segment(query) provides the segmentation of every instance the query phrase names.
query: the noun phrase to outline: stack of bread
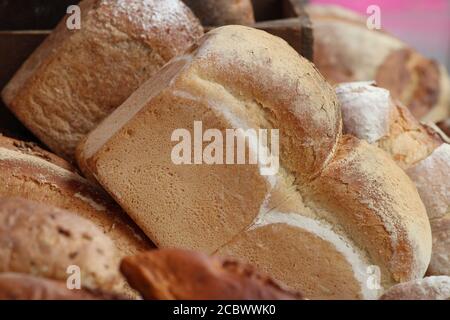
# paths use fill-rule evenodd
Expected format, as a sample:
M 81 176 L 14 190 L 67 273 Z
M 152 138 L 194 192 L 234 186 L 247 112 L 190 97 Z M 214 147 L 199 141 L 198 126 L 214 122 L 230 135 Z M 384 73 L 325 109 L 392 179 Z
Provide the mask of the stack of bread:
M 249 1 L 141 0 L 82 0 L 82 29 L 68 31 L 65 19 L 29 58 L 2 91 L 3 102 L 45 147 L 0 135 L 0 244 L 0 299 L 316 299 L 449 299 L 450 249 L 450 151 L 446 135 L 435 126 L 421 124 L 415 117 L 441 121 L 449 105 L 445 70 L 384 33 L 376 34 L 373 40 L 388 44 L 374 60 L 349 63 L 344 54 L 323 48 L 332 41 L 321 34 L 332 24 L 347 23 L 357 29 L 333 41 L 357 41 L 358 37 L 372 41 L 364 33 L 358 16 L 334 9 L 309 7 L 316 38 L 316 66 L 298 53 L 310 52 L 305 41 L 295 49 L 276 34 L 289 23 L 254 24 L 261 11 Z M 392 88 L 393 79 L 382 73 L 393 65 L 416 73 L 419 64 L 434 81 L 426 99 L 419 84 L 411 90 L 411 82 Z M 176 131 L 195 138 L 183 164 L 172 157 L 177 146 Z M 268 174 L 266 161 L 259 156 L 255 163 L 234 164 L 235 156 L 270 152 L 277 168 Z M 300 1 L 285 0 L 285 17 L 304 15 Z M 254 140 L 246 134 L 252 130 L 271 133 L 268 150 L 262 140 Z M 366 83 L 344 83 L 334 88 L 328 83 L 376 79 L 391 91 Z M 212 147 L 213 143 L 226 142 L 230 129 L 235 131 L 231 147 Z M 412 61 L 401 67 L 397 60 L 406 55 Z M 232 158 L 222 162 L 218 155 L 232 152 Z M 207 162 L 208 149 L 215 161 Z M 199 122 L 205 133 L 197 131 Z

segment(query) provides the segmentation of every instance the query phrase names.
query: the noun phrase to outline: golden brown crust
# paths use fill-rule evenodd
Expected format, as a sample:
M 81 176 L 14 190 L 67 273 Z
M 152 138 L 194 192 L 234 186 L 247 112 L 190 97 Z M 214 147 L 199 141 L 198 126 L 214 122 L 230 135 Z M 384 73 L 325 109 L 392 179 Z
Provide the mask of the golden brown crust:
M 398 99 L 409 108 L 414 116 L 419 119 L 424 117 L 436 106 L 439 101 L 439 96 L 441 95 L 440 80 L 440 70 L 438 64 L 431 60 L 425 58 L 412 49 L 408 48 L 404 48 L 392 52 L 379 67 L 375 78 L 378 85 L 389 89 L 394 99 Z
M 227 0 L 182 0 L 186 5 L 190 7 L 195 14 L 205 26 L 220 26 L 233 24 L 242 25 L 252 25 L 255 21 L 251 0 L 235 0 L 231 1 Z
M 55 206 L 72 212 L 91 221 L 113 240 L 118 249 L 118 255 L 123 256 L 133 254 L 154 247 L 150 241 L 135 224 L 107 194 L 98 186 L 87 181 L 75 172 L 69 171 L 59 165 L 70 166 L 62 159 L 53 154 L 34 147 L 24 142 L 0 136 L 0 174 L 3 182 L 0 186 L 0 196 L 20 197 Z
M 64 281 L 68 278 L 67 270 L 71 266 L 76 266 L 80 268 L 81 272 L 80 280 L 82 285 L 91 288 L 101 288 L 107 290 L 113 289 L 118 285 L 120 277 L 116 269 L 118 259 L 115 246 L 110 239 L 106 236 L 92 223 L 69 212 L 57 208 L 18 198 L 0 198 L 0 241 L 3 245 L 0 251 L 0 272 L 12 272 L 27 273 Z
M 145 299 L 172 300 L 286 300 L 301 299 L 301 295 L 283 288 L 267 276 L 259 273 L 252 267 L 232 260 L 227 260 L 208 256 L 204 254 L 174 249 L 166 249 L 147 252 L 136 256 L 124 258 L 121 264 L 121 270 L 133 288 L 139 291 Z
M 0 300 L 124 300 L 125 298 L 117 295 L 94 290 L 84 289 L 86 288 L 69 290 L 65 282 L 63 281 L 57 281 L 49 279 L 37 277 L 31 275 L 16 273 L 0 273 Z
M 316 246 L 329 248 L 325 257 L 339 257 L 342 283 L 353 283 L 345 291 L 330 280 L 334 265 L 326 264 L 320 269 L 327 287 L 312 286 L 311 266 L 304 269 L 310 285 L 308 294 L 315 297 L 337 297 L 344 292 L 346 297 L 374 297 L 377 293 L 366 288 L 366 266 L 380 263 L 384 284 L 423 276 L 429 261 L 431 246 L 431 232 L 423 205 L 411 181 L 382 151 L 356 140 L 341 139 L 342 122 L 335 94 L 316 70 L 283 41 L 264 32 L 241 26 L 227 26 L 210 31 L 185 55 L 174 60 L 162 69 L 159 76 L 148 81 L 86 138 L 78 151 L 78 161 L 91 172 L 154 241 L 162 247 L 180 247 L 218 253 L 223 252 L 252 263 L 257 255 L 264 257 L 265 239 L 280 239 L 280 254 L 290 252 L 289 244 L 301 251 L 306 249 L 304 238 L 316 239 Z M 174 130 L 184 128 L 193 136 L 194 121 L 202 120 L 203 130 L 214 128 L 224 133 L 227 128 L 280 129 L 280 170 L 273 176 L 263 177 L 257 165 L 176 165 L 170 157 L 175 143 L 169 144 Z M 294 268 L 285 268 L 282 274 L 284 259 L 259 259 L 259 267 L 292 287 L 299 285 Z M 272 228 L 280 236 L 264 237 L 266 233 L 252 232 L 265 220 L 270 227 L 279 220 L 291 230 L 291 237 L 283 237 L 284 228 Z M 256 234 L 248 250 L 238 241 L 250 234 Z M 337 213 L 327 202 L 336 202 Z M 312 261 L 321 253 L 317 250 L 312 253 Z M 313 191 L 325 198 L 319 201 Z M 344 181 L 334 171 L 342 173 Z M 226 249 L 237 243 L 231 251 Z
M 68 159 L 72 158 L 76 145 L 80 139 L 121 103 L 146 80 L 155 74 L 168 61 L 188 48 L 203 32 L 199 23 L 190 10 L 179 0 L 167 0 L 163 1 L 151 0 L 140 1 L 136 0 L 127 1 L 125 6 L 122 2 L 107 0 L 86 0 L 80 3 L 82 15 L 82 29 L 69 32 L 64 18 L 55 30 L 29 58 L 2 92 L 5 103 L 26 126 L 52 150 Z
M 59 157 L 54 154 L 43 149 L 33 142 L 29 142 L 18 140 L 4 136 L 0 134 L 0 148 L 5 148 L 25 154 L 38 157 L 44 160 L 54 164 L 66 170 L 76 173 L 77 169 L 71 164 L 65 160 Z

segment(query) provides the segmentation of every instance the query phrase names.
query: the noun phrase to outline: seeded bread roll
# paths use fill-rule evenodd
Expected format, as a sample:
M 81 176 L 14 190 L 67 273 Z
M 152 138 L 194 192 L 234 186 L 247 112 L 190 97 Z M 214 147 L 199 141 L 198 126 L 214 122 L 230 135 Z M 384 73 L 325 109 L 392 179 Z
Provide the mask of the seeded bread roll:
M 267 276 L 260 274 L 253 267 L 235 261 L 222 259 L 215 257 L 209 257 L 204 254 L 176 249 L 167 249 L 163 250 L 154 250 L 134 256 L 123 258 L 120 269 L 134 289 L 139 291 L 145 299 L 172 300 L 290 300 L 301 299 L 301 295 L 290 291 L 284 288 Z
M 152 243 L 133 222 L 100 187 L 81 177 L 71 165 L 57 156 L 41 149 L 30 143 L 25 142 L 0 136 L 0 174 L 2 182 L 0 186 L 0 197 L 19 197 L 47 204 L 67 210 L 91 221 L 113 240 L 117 248 L 119 257 L 135 254 L 153 247 Z
M 383 300 L 450 300 L 450 277 L 446 276 L 433 276 L 435 277 L 430 277 L 397 285 L 388 290 L 380 299 Z
M 191 8 L 194 13 L 200 20 L 203 25 L 208 26 L 220 26 L 232 24 L 252 25 L 255 21 L 251 0 L 235 0 L 231 1 L 227 0 L 182 0 L 187 6 Z
M 124 298 L 116 295 L 87 289 L 80 289 L 68 290 L 66 282 L 47 279 L 25 274 L 15 273 L 0 273 L 0 300 L 115 300 L 124 299 Z
M 61 209 L 18 198 L 0 198 L 0 241 L 1 245 L 0 254 L 0 272 L 12 272 L 25 273 L 65 281 L 68 277 L 68 267 L 73 266 L 79 267 L 81 272 L 80 279 L 82 285 L 89 288 L 112 290 L 118 286 L 120 278 L 116 268 L 118 263 L 116 249 L 112 241 L 91 222 Z
M 408 109 L 392 99 L 389 92 L 370 83 L 362 82 L 341 84 L 335 89 L 342 108 L 344 131 L 378 146 L 387 152 L 406 172 L 415 184 L 426 207 L 433 233 L 433 253 L 428 273 L 435 275 L 450 275 L 450 226 L 448 222 L 448 216 L 450 212 L 450 145 L 444 142 L 443 137 L 431 127 L 422 124 L 412 116 Z
M 258 268 L 309 298 L 378 298 L 377 286 L 368 287 L 368 266 L 379 265 L 382 287 L 421 277 L 429 262 L 431 247 L 431 232 L 425 209 L 413 184 L 403 171 L 379 149 L 352 137 L 342 136 L 341 113 L 333 90 L 311 64 L 284 41 L 265 32 L 242 26 L 226 26 L 211 31 L 200 40 L 197 46 L 184 56 L 173 59 L 157 76 L 147 82 L 80 143 L 77 156 L 79 164 L 97 179 L 156 244 L 162 247 L 179 247 L 233 257 L 257 264 Z M 175 164 L 172 156 L 177 145 L 172 136 L 181 129 L 191 137 L 195 136 L 195 121 L 201 121 L 203 129 L 216 129 L 214 133 L 225 138 L 227 129 L 279 129 L 279 168 L 268 174 L 262 160 L 254 164 L 207 164 L 197 160 L 198 165 Z M 245 150 L 254 155 L 264 142 L 252 140 Z
M 30 130 L 56 153 L 70 159 L 79 140 L 99 123 L 108 114 L 127 99 L 129 95 L 173 57 L 184 52 L 203 32 L 199 22 L 188 8 L 179 0 L 85 0 L 80 3 L 81 13 L 81 28 L 77 30 L 69 30 L 66 25 L 66 18 L 62 20 L 56 29 L 28 59 L 1 93 L 5 103 Z
M 414 116 L 425 121 L 437 122 L 447 118 L 450 113 L 450 83 L 446 69 L 434 61 L 427 59 L 398 39 L 383 31 L 369 29 L 366 24 L 366 18 L 346 9 L 334 6 L 309 5 L 307 9 L 313 24 L 314 38 L 314 62 L 319 70 L 330 83 L 335 84 L 344 82 L 376 80 L 379 85 L 390 90 L 394 97 L 399 100 L 410 109 Z

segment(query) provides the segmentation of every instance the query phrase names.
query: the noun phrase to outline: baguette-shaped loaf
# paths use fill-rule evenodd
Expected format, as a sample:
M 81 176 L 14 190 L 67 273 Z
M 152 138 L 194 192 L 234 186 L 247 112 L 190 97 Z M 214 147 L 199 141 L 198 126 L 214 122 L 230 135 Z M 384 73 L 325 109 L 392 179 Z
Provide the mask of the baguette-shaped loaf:
M 387 152 L 406 172 L 415 184 L 427 210 L 433 233 L 433 250 L 431 262 L 428 272 L 434 275 L 450 275 L 450 225 L 447 218 L 450 213 L 450 145 L 444 142 L 440 134 L 432 128 L 422 124 L 412 116 L 408 109 L 391 98 L 389 91 L 366 82 L 357 82 L 337 85 L 336 92 L 342 108 L 344 131 L 376 145 Z
M 116 300 L 123 299 L 125 298 L 115 295 L 82 288 L 83 289 L 68 290 L 66 282 L 42 278 L 26 274 L 14 273 L 0 273 L 0 300 L 64 300 Z
M 383 300 L 450 300 L 450 277 L 446 276 L 433 276 L 422 279 L 399 284 L 391 288 L 379 299 Z
M 290 300 L 301 299 L 301 294 L 290 291 L 280 285 L 269 277 L 258 272 L 251 266 L 234 261 L 209 256 L 200 253 L 175 249 L 164 249 L 151 251 L 134 256 L 124 258 L 121 264 L 121 271 L 133 287 L 140 292 L 145 299 L 172 300 Z
M 194 13 L 200 20 L 203 25 L 208 26 L 220 26 L 232 24 L 243 25 L 252 25 L 255 21 L 251 0 L 235 0 L 231 1 L 227 0 L 182 0 L 187 6 L 191 8 Z
M 0 136 L 0 174 L 1 178 L 0 197 L 19 197 L 55 206 L 72 212 L 91 221 L 113 240 L 117 248 L 118 255 L 123 256 L 135 254 L 141 251 L 147 250 L 153 246 L 146 236 L 109 196 L 98 186 L 81 177 L 71 165 L 57 156 L 38 147 L 34 144 Z
M 67 211 L 35 202 L 18 198 L 0 198 L 0 241 L 1 245 L 0 254 L 0 272 L 15 272 L 35 275 L 57 280 L 66 281 L 71 273 L 70 268 L 74 266 L 80 269 L 80 284 L 88 288 L 110 290 L 115 290 L 120 282 L 120 275 L 117 268 L 118 258 L 114 244 L 106 235 L 91 222 Z
M 173 60 L 161 70 L 160 74 L 147 82 L 80 144 L 77 155 L 79 164 L 102 184 L 155 243 L 162 247 L 179 247 L 234 257 L 256 264 L 260 269 L 310 298 L 375 298 L 378 294 L 376 286 L 368 287 L 368 266 L 379 265 L 381 287 L 422 276 L 429 262 L 431 246 L 431 232 L 425 209 L 413 184 L 402 170 L 379 149 L 351 137 L 342 137 L 340 111 L 334 92 L 312 65 L 284 41 L 265 32 L 242 26 L 227 26 L 211 31 L 186 55 Z M 174 130 L 183 129 L 194 135 L 194 121 L 202 121 L 204 129 L 215 128 L 226 137 L 225 129 L 279 129 L 280 167 L 273 175 L 262 175 L 262 165 L 241 164 L 237 165 L 176 165 L 171 157 L 175 143 L 171 141 Z M 249 144 L 248 152 L 256 152 L 257 145 Z
M 398 99 L 411 110 L 414 116 L 425 121 L 437 122 L 447 118 L 450 113 L 450 83 L 446 69 L 435 61 L 427 59 L 398 39 L 383 31 L 368 29 L 365 18 L 351 11 L 335 6 L 310 5 L 307 10 L 310 15 L 313 24 L 314 40 L 314 62 L 319 70 L 329 82 L 333 84 L 356 81 L 371 81 L 376 80 L 379 85 L 390 90 L 394 98 Z
M 23 65 L 2 92 L 5 103 L 15 114 L 33 133 L 56 153 L 70 159 L 79 140 L 92 129 L 107 115 L 127 99 L 129 95 L 173 57 L 184 52 L 203 32 L 198 21 L 189 9 L 179 0 L 85 0 L 80 3 L 81 11 L 81 29 L 69 31 L 64 18 L 54 31 Z

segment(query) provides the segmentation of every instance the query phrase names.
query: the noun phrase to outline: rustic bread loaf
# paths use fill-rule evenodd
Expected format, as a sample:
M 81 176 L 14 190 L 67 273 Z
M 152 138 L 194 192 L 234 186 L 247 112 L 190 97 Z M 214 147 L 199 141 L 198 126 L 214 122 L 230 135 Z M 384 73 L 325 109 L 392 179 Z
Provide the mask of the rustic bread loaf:
M 449 137 L 450 137 L 450 118 L 448 119 L 438 123 L 439 128 Z
M 124 101 L 142 83 L 157 72 L 170 59 L 186 50 L 203 33 L 200 24 L 189 9 L 179 0 L 85 0 L 80 3 L 82 18 L 80 30 L 67 30 L 65 18 L 55 30 L 29 58 L 2 92 L 5 103 L 30 130 L 56 153 L 70 159 L 78 142 L 107 115 Z
M 389 289 L 380 299 L 383 300 L 450 300 L 450 277 L 446 276 L 436 276 L 399 284 Z
M 200 20 L 203 25 L 208 26 L 220 26 L 232 24 L 252 25 L 255 21 L 251 0 L 236 0 L 232 1 L 226 0 L 182 0 L 187 6 L 191 8 L 194 13 Z
M 314 40 L 314 61 L 318 69 L 330 83 L 335 84 L 344 82 L 376 80 L 379 85 L 390 90 L 393 96 L 407 106 L 416 117 L 428 121 L 437 122 L 448 117 L 450 113 L 450 83 L 446 69 L 437 63 L 424 57 L 396 38 L 383 31 L 369 29 L 364 18 L 348 10 L 333 6 L 310 5 L 307 9 L 309 13 L 313 24 Z
M 341 115 L 334 92 L 312 65 L 284 41 L 265 32 L 242 26 L 229 26 L 212 30 L 200 40 L 197 46 L 184 56 L 173 59 L 157 76 L 147 82 L 90 134 L 79 146 L 77 157 L 81 166 L 93 174 L 155 243 L 162 247 L 179 247 L 243 259 L 310 298 L 377 298 L 377 288 L 367 286 L 368 267 L 378 264 L 381 275 L 381 286 L 386 287 L 398 282 L 421 277 L 428 266 L 431 247 L 431 232 L 425 209 L 413 184 L 402 170 L 379 149 L 359 140 L 341 134 Z M 201 121 L 204 129 L 214 129 L 226 137 L 226 129 L 280 129 L 280 168 L 271 175 L 262 174 L 264 164 L 214 165 L 191 165 L 175 164 L 171 157 L 175 144 L 172 140 L 175 130 L 184 129 L 191 134 L 195 134 L 194 121 Z M 246 151 L 255 153 L 259 145 L 250 143 Z
M 288 290 L 284 288 L 267 276 L 259 273 L 253 267 L 231 260 L 222 259 L 215 257 L 210 257 L 204 254 L 176 249 L 152 250 L 135 256 L 123 258 L 121 265 L 121 270 L 131 286 L 140 292 L 145 299 L 172 300 L 286 300 L 301 299 L 301 295 Z
M 31 275 L 16 273 L 0 273 L 0 300 L 113 300 L 126 299 L 114 294 L 104 293 L 100 291 L 96 291 L 87 289 L 79 289 L 69 290 L 67 287 L 66 282 L 37 277 Z
M 71 266 L 78 266 L 81 272 L 80 279 L 83 286 L 90 288 L 99 288 L 107 290 L 115 289 L 121 280 L 116 268 L 118 263 L 116 249 L 112 241 L 99 229 L 92 223 L 67 211 L 35 202 L 18 198 L 0 198 L 0 263 L 0 272 L 13 272 L 26 273 L 58 280 L 66 281 L 69 275 L 67 270 Z
M 51 153 L 43 150 L 33 144 L 0 136 L 0 174 L 2 183 L 0 185 L 0 196 L 7 197 L 20 197 L 58 207 L 72 212 L 91 221 L 113 240 L 121 257 L 134 254 L 141 251 L 147 250 L 153 246 L 149 240 L 135 224 L 115 203 L 101 188 L 81 177 L 71 165 L 62 159 Z
M 412 116 L 408 109 L 392 99 L 388 91 L 366 82 L 358 82 L 341 84 L 335 89 L 342 108 L 344 131 L 376 145 L 387 152 L 406 172 L 415 184 L 426 207 L 433 233 L 433 246 L 431 263 L 428 272 L 435 275 L 450 275 L 450 226 L 446 217 L 450 214 L 450 145 L 444 142 L 442 137 L 430 127 L 422 124 Z

